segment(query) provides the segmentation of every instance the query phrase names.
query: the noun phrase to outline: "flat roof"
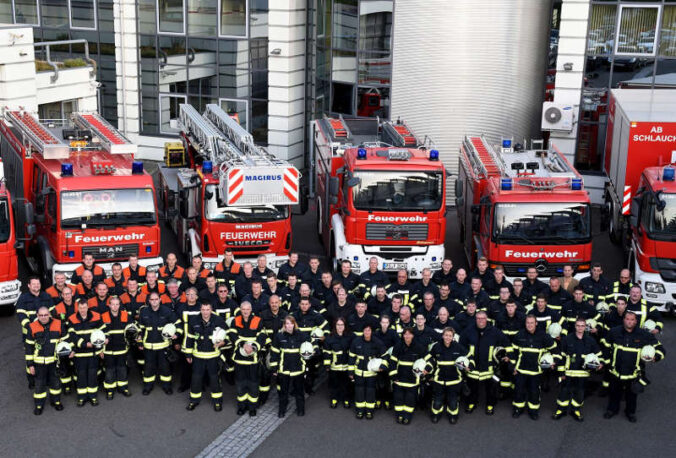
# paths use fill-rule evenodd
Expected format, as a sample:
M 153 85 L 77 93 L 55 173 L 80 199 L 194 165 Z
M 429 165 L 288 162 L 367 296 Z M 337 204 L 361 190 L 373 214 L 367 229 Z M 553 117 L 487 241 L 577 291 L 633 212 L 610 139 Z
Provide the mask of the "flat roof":
M 676 90 L 672 89 L 612 89 L 611 93 L 613 97 L 621 107 L 622 111 L 626 114 L 630 121 L 637 122 L 676 122 Z

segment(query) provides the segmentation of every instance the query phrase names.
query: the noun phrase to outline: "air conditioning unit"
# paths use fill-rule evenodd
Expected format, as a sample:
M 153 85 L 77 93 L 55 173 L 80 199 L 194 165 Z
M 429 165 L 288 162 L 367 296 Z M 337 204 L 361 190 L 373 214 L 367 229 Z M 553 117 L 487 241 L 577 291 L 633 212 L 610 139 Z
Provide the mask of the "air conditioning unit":
M 568 105 L 552 102 L 544 102 L 543 105 L 541 127 L 543 131 L 555 131 L 570 132 L 573 130 L 574 114 L 574 110 L 572 105 Z

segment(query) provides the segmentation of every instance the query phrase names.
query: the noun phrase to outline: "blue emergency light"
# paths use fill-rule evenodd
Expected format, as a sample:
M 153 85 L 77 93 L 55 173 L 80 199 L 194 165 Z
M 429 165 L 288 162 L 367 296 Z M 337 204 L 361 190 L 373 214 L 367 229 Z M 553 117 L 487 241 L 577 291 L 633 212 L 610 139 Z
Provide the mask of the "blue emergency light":
M 510 178 L 502 178 L 501 181 L 501 190 L 512 190 L 512 179 Z
M 435 261 L 436 261 L 437 258 L 434 256 L 432 258 L 433 263 Z
M 672 166 L 668 166 L 663 169 L 663 181 L 674 181 L 675 177 L 675 170 Z
M 209 174 L 213 172 L 213 165 L 212 161 L 205 160 L 202 165 L 202 172 L 205 174 Z
M 354 261 L 358 261 L 359 257 L 358 259 L 358 256 L 355 256 L 353 257 Z
M 505 148 L 511 148 L 512 142 L 512 140 L 510 139 L 503 139 L 502 142 L 502 147 Z
M 438 160 L 439 158 L 439 151 L 435 149 L 431 149 L 429 155 L 429 160 L 434 161 Z
M 573 178 L 571 181 L 571 190 L 581 190 L 582 188 L 582 179 L 580 178 Z
M 150 253 L 152 249 L 152 248 L 153 247 L 149 246 L 144 247 L 146 248 L 146 253 Z
M 69 250 L 71 251 L 68 251 L 68 257 L 73 258 L 75 257 L 75 254 L 73 250 Z
M 367 153 L 366 149 L 362 148 L 359 148 L 357 152 L 357 159 L 366 159 L 367 155 Z
M 71 163 L 65 163 L 61 164 L 61 176 L 73 176 L 73 164 Z
M 142 174 L 144 169 L 144 167 L 143 162 L 139 161 L 133 161 L 132 164 L 132 174 Z

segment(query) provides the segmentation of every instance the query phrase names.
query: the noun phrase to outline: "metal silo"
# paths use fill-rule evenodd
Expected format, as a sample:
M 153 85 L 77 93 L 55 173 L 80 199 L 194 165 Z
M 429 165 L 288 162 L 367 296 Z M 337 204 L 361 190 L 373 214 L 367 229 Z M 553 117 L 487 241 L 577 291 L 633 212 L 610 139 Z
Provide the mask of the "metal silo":
M 502 135 L 514 135 L 516 139 L 539 137 L 541 109 L 543 98 L 551 4 L 551 0 L 404 0 L 395 2 L 393 40 L 392 118 L 403 117 L 417 133 L 430 135 L 440 151 L 441 156 L 450 171 L 457 172 L 459 144 L 466 133 L 482 133 L 496 143 Z M 449 179 L 448 196 L 454 193 Z

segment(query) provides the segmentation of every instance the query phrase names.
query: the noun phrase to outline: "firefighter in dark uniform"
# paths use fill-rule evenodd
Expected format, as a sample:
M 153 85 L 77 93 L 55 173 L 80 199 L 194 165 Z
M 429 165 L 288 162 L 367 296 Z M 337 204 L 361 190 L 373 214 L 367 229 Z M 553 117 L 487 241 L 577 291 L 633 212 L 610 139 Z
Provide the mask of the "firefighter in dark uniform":
M 188 334 L 187 327 L 191 317 L 200 315 L 201 311 L 201 304 L 198 300 L 198 293 L 196 288 L 190 287 L 185 292 L 186 298 L 186 302 L 180 304 L 176 314 L 181 323 L 182 347 L 186 347 L 186 339 Z M 179 358 L 177 365 L 181 374 L 178 390 L 179 393 L 187 391 L 191 385 L 192 367 L 188 364 L 184 352 Z
M 16 310 L 16 315 L 22 330 L 22 337 L 24 341 L 28 332 L 28 326 L 35 319 L 38 308 L 45 305 L 49 310 L 53 305 L 53 298 L 41 290 L 41 285 L 39 277 L 35 276 L 30 276 L 27 281 L 28 291 L 22 293 L 19 297 L 15 306 Z M 34 378 L 31 374 L 26 363 L 26 372 L 28 380 L 29 389 L 34 389 Z
M 77 407 L 83 407 L 87 400 L 94 406 L 98 405 L 97 393 L 98 389 L 97 373 L 99 364 L 99 356 L 104 350 L 95 348 L 91 341 L 91 334 L 96 330 L 102 330 L 103 324 L 98 313 L 89 309 L 86 302 L 80 301 L 78 305 L 78 311 L 69 317 L 70 332 L 69 337 L 74 349 L 77 395 Z
M 262 322 L 262 331 L 265 335 L 265 345 L 263 350 L 260 354 L 260 359 L 264 361 L 269 351 L 273 341 L 274 337 L 282 328 L 287 312 L 281 309 L 281 300 L 278 295 L 274 294 L 269 298 L 269 306 L 262 311 L 260 315 Z M 272 370 L 265 365 L 267 364 L 260 364 L 260 388 L 259 405 L 264 405 L 268 398 L 271 386 L 272 374 Z
M 557 420 L 565 416 L 570 408 L 573 418 L 577 421 L 583 421 L 582 409 L 584 402 L 585 382 L 589 377 L 590 371 L 585 365 L 585 356 L 591 354 L 597 355 L 600 360 L 602 356 L 600 348 L 595 339 L 586 333 L 586 321 L 582 318 L 578 318 L 575 323 L 575 332 L 562 337 L 561 342 L 560 354 L 558 358 L 559 362 L 559 372 L 563 380 L 560 389 L 557 399 L 557 409 L 552 417 Z M 601 370 L 601 366 L 594 370 Z
M 364 300 L 367 300 L 376 293 L 374 287 L 382 286 L 386 286 L 389 282 L 387 275 L 382 271 L 378 269 L 378 261 L 376 257 L 371 257 L 369 260 L 369 269 L 366 271 L 360 274 L 359 289 Z
M 236 316 L 229 330 L 234 349 L 233 354 L 233 361 L 235 365 L 235 378 L 237 394 L 237 414 L 242 415 L 248 410 L 250 416 L 255 416 L 259 398 L 259 378 L 258 367 L 259 363 L 258 354 L 259 350 L 263 348 L 266 336 L 262 331 L 262 319 L 252 314 L 252 305 L 243 301 L 240 305 L 240 315 Z
M 304 416 L 305 412 L 304 395 L 304 386 L 305 360 L 300 351 L 302 344 L 310 341 L 310 336 L 299 330 L 293 317 L 288 315 L 284 320 L 282 330 L 274 335 L 271 347 L 271 360 L 270 367 L 277 379 L 279 402 L 278 416 L 281 418 L 285 416 L 288 404 L 289 393 L 295 398 L 297 416 Z
M 80 300 L 85 302 L 96 295 L 95 288 L 98 283 L 94 281 L 94 277 L 91 271 L 85 269 L 81 276 L 81 281 L 75 285 L 75 289 L 76 297 Z
M 78 285 L 82 280 L 82 275 L 84 271 L 88 271 L 92 273 L 93 279 L 93 283 L 95 284 L 99 282 L 104 281 L 106 277 L 105 272 L 101 267 L 95 264 L 93 254 L 85 254 L 83 257 L 83 261 L 81 265 L 77 267 L 72 276 L 70 280 L 71 284 Z
M 445 258 L 441 264 L 441 269 L 435 271 L 432 277 L 432 281 L 439 286 L 444 283 L 449 284 L 455 281 L 455 272 L 453 268 L 453 264 L 451 259 Z
M 463 369 L 456 366 L 456 360 L 460 357 L 471 357 L 469 350 L 454 340 L 455 332 L 453 328 L 448 327 L 443 330 L 441 340 L 433 345 L 430 351 L 431 362 L 434 368 L 432 374 L 433 399 L 431 408 L 432 422 L 437 424 L 445 408 L 451 424 L 457 423 L 459 408 L 459 400 L 463 379 L 463 371 L 469 371 L 473 364 L 470 359 L 470 364 Z
M 353 337 L 348 331 L 345 318 L 339 318 L 334 325 L 332 333 L 323 341 L 323 352 L 324 366 L 328 373 L 328 380 L 330 400 L 330 408 L 335 409 L 340 403 L 346 408 L 351 407 L 349 376 L 348 378 L 349 358 L 349 353 L 350 347 Z
M 359 289 L 360 283 L 360 277 L 352 271 L 352 266 L 351 261 L 347 260 L 342 260 L 340 264 L 340 271 L 334 274 L 334 278 L 339 281 L 345 289 L 348 294 L 356 295 Z
M 655 329 L 651 331 L 653 334 L 657 334 L 662 330 L 663 326 L 661 314 L 654 306 L 649 305 L 645 299 L 641 297 L 641 288 L 639 285 L 635 285 L 630 288 L 630 293 L 627 302 L 627 306 L 626 310 L 634 313 L 638 319 L 638 327 L 643 328 L 647 319 L 653 320 L 655 324 Z
M 126 311 L 130 313 L 135 320 L 139 319 L 140 310 L 145 304 L 148 299 L 146 295 L 141 293 L 139 288 L 138 283 L 134 278 L 127 281 L 127 291 L 120 296 L 121 305 Z
M 299 310 L 291 314 L 295 319 L 300 331 L 311 335 L 315 328 L 320 329 L 325 336 L 328 331 L 328 323 L 324 317 L 318 312 L 310 308 L 310 300 L 306 297 L 302 297 L 299 303 Z M 318 366 L 320 362 L 319 354 L 306 361 L 305 388 L 306 393 L 311 394 L 314 392 L 313 384 L 317 376 Z
M 562 318 L 560 312 L 549 306 L 545 294 L 541 293 L 536 298 L 534 307 L 527 312 L 527 313 L 536 317 L 537 325 L 538 329 L 546 333 L 552 323 L 558 323 L 564 328 L 566 324 Z M 566 305 L 565 310 L 569 310 Z M 576 317 L 572 317 L 573 321 Z
M 580 280 L 579 286 L 584 290 L 584 300 L 587 301 L 594 306 L 600 301 L 605 301 L 607 296 L 611 295 L 612 287 L 610 283 L 602 274 L 603 273 L 601 265 L 598 263 L 593 263 L 591 267 L 590 275 Z
M 68 327 L 68 317 L 77 312 L 77 302 L 73 297 L 72 287 L 66 286 L 61 292 L 62 300 L 52 308 L 52 316 L 57 319 L 63 322 L 66 327 Z M 57 366 L 58 372 L 61 382 L 61 387 L 65 395 L 71 393 L 74 371 L 72 358 L 66 357 L 60 357 Z
M 369 371 L 368 364 L 371 359 L 380 358 L 382 362 L 379 368 L 379 371 L 387 370 L 388 363 L 385 357 L 385 348 L 382 342 L 373 336 L 373 329 L 365 326 L 362 337 L 355 337 L 350 346 L 348 364 L 349 376 L 351 380 L 354 380 L 354 397 L 356 412 L 356 416 L 359 420 L 363 418 L 372 419 L 376 403 L 376 378 L 377 372 Z
M 629 269 L 621 269 L 619 276 L 619 280 L 615 281 L 612 286 L 612 290 L 610 295 L 606 296 L 606 301 L 610 304 L 615 304 L 616 300 L 620 295 L 625 297 L 629 296 L 631 287 L 634 285 L 631 279 L 631 273 Z
M 321 284 L 322 271 L 320 267 L 320 260 L 316 257 L 311 257 L 309 260 L 309 267 L 300 277 L 301 283 L 307 283 L 310 287 L 313 290 Z
M 25 341 L 25 352 L 29 373 L 35 377 L 34 406 L 34 415 L 40 415 L 43 411 L 47 398 L 47 392 L 49 388 L 49 397 L 51 405 L 59 411 L 64 409 L 60 399 L 61 391 L 61 386 L 57 371 L 57 362 L 56 347 L 57 343 L 68 340 L 68 333 L 64 324 L 61 320 L 50 318 L 49 306 L 43 305 L 37 308 L 37 319 L 29 324 Z
M 584 299 L 585 295 L 582 287 L 578 285 L 574 290 L 573 295 L 573 300 L 562 307 L 562 316 L 564 321 L 562 325 L 565 333 L 574 333 L 574 323 L 578 317 L 583 317 L 585 320 L 592 319 L 598 322 L 600 319 L 600 315 L 596 310 L 595 306 L 586 300 Z M 594 337 L 598 336 L 599 325 L 590 331 Z
M 347 324 L 352 333 L 357 336 L 361 336 L 363 333 L 363 327 L 369 326 L 374 329 L 378 327 L 378 319 L 368 313 L 366 303 L 362 301 L 358 301 L 355 306 L 355 311 L 347 317 Z
M 409 305 L 410 296 L 411 296 L 413 288 L 412 284 L 408 281 L 408 272 L 404 269 L 402 269 L 397 272 L 397 278 L 395 282 L 390 284 L 386 287 L 387 296 L 391 298 L 396 294 L 401 295 L 402 299 L 402 306 Z
M 400 340 L 400 334 L 391 326 L 392 318 L 385 312 L 380 318 L 379 326 L 374 333 L 374 337 L 382 342 L 386 350 L 388 357 Z M 376 382 L 376 409 L 382 406 L 389 411 L 392 407 L 392 388 L 389 378 L 389 374 L 385 371 L 381 371 L 377 373 Z
M 621 399 L 624 397 L 626 401 L 625 414 L 630 422 L 636 422 L 637 393 L 642 392 L 643 382 L 640 375 L 640 367 L 639 363 L 642 359 L 640 355 L 644 346 L 652 346 L 655 350 L 654 362 L 664 358 L 666 352 L 654 335 L 638 326 L 638 316 L 633 312 L 627 311 L 624 316 L 623 325 L 611 329 L 602 341 L 605 348 L 604 354 L 606 363 L 609 367 L 610 379 L 610 390 L 609 399 L 604 418 L 609 419 L 619 413 Z
M 281 265 L 278 270 L 278 276 L 280 281 L 284 284 L 288 284 L 288 277 L 291 273 L 295 274 L 297 278 L 300 278 L 304 272 L 308 269 L 307 265 L 299 261 L 299 253 L 294 251 L 289 253 L 289 257 L 288 261 Z
M 513 417 L 518 418 L 525 408 L 527 403 L 529 417 L 534 420 L 538 420 L 540 404 L 540 388 L 542 369 L 540 363 L 540 359 L 543 354 L 556 348 L 556 344 L 549 334 L 537 328 L 536 316 L 530 315 L 526 317 L 525 329 L 520 331 L 514 338 L 511 354 L 515 365 L 514 371 L 515 377 L 515 390 L 513 402 Z
M 547 298 L 547 305 L 553 309 L 560 313 L 562 307 L 569 302 L 572 301 L 572 295 L 561 286 L 561 280 L 557 277 L 551 277 L 549 283 L 549 288 L 544 293 Z
M 172 383 L 172 377 L 169 363 L 166 352 L 179 337 L 178 330 L 180 323 L 173 312 L 168 307 L 161 305 L 159 294 L 151 293 L 148 298 L 150 305 L 141 309 L 139 320 L 141 346 L 144 352 L 143 395 L 149 395 L 153 388 L 158 376 L 164 392 L 168 395 L 173 394 Z M 176 328 L 176 333 L 165 338 L 162 332 L 164 327 L 172 323 Z
M 205 374 L 207 376 L 210 387 L 212 403 L 215 411 L 222 411 L 223 395 L 219 374 L 219 360 L 221 353 L 220 348 L 225 345 L 227 326 L 224 320 L 213 312 L 211 304 L 205 302 L 200 305 L 200 313 L 189 317 L 186 329 L 187 334 L 184 342 L 183 351 L 186 356 L 187 361 L 192 367 L 192 371 L 189 403 L 185 409 L 191 411 L 200 403 Z M 223 339 L 214 338 L 214 334 L 219 327 L 223 332 Z
M 107 399 L 113 399 L 115 390 L 127 397 L 132 396 L 128 386 L 128 376 L 127 363 L 128 345 L 126 335 L 126 327 L 133 322 L 133 318 L 130 313 L 125 310 L 121 310 L 120 298 L 111 296 L 109 304 L 109 310 L 103 313 L 101 317 L 103 324 L 103 330 L 106 335 L 108 342 L 104 348 L 104 356 L 105 378 L 103 384 Z
M 429 363 L 430 356 L 426 347 L 415 341 L 413 328 L 406 328 L 403 332 L 402 339 L 394 348 L 389 360 L 390 374 L 393 384 L 393 402 L 397 423 L 408 425 L 411 421 L 417 402 L 422 375 L 416 375 L 413 371 L 414 362 L 419 359 L 423 359 L 427 361 L 423 376 L 431 371 L 433 367 Z

